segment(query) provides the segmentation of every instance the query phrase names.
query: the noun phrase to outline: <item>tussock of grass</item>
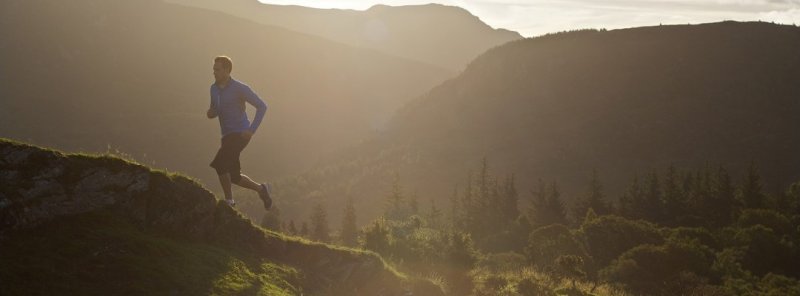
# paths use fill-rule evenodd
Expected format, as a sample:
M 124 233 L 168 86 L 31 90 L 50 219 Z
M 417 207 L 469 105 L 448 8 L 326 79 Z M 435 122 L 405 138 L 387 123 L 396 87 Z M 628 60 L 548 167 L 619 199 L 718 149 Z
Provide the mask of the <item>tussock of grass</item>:
M 298 295 L 299 274 L 293 268 L 264 261 L 207 244 L 186 242 L 144 232 L 111 213 L 102 211 L 65 218 L 30 229 L 14 233 L 0 245 L 0 275 L 0 295 L 45 295 L 49 294 L 70 295 L 216 295 Z
M 595 283 L 588 281 L 576 281 L 576 289 L 572 289 L 572 281 L 565 278 L 557 278 L 545 273 L 528 267 L 519 269 L 502 271 L 491 271 L 485 268 L 475 268 L 471 273 L 474 285 L 474 295 L 496 295 L 519 296 L 527 296 L 520 290 L 520 283 L 526 280 L 535 283 L 553 295 L 611 296 L 624 296 L 629 295 L 607 284 L 599 284 L 595 287 Z

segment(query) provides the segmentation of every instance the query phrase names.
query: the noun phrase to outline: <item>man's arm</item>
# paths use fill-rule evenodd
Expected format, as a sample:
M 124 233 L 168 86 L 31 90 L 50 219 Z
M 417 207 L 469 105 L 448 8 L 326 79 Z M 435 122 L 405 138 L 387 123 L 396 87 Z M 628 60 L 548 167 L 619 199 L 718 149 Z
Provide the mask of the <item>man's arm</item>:
M 210 106 L 208 110 L 207 111 L 207 117 L 210 119 L 214 118 L 218 116 L 217 106 L 216 106 L 214 98 L 213 91 L 211 91 L 210 100 Z
M 242 91 L 242 94 L 247 102 L 256 108 L 256 113 L 250 126 L 249 130 L 254 134 L 261 123 L 266 111 L 267 111 L 268 107 L 266 103 L 248 86 L 245 85 Z

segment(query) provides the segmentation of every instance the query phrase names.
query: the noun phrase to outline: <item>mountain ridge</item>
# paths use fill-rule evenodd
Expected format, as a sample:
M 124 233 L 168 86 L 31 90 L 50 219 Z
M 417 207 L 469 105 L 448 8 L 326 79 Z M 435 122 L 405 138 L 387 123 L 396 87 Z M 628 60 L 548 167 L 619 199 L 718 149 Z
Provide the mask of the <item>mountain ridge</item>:
M 345 196 L 350 192 L 359 192 L 361 203 L 387 196 L 394 173 L 399 173 L 407 194 L 417 190 L 422 200 L 431 199 L 444 204 L 456 187 L 462 195 L 470 171 L 477 172 L 482 158 L 487 158 L 492 172 L 502 175 L 514 174 L 521 193 L 533 189 L 538 179 L 558 183 L 566 201 L 574 200 L 588 191 L 592 170 L 597 169 L 607 197 L 611 201 L 619 197 L 635 174 L 641 176 L 673 165 L 680 169 L 696 169 L 706 166 L 724 166 L 737 174 L 744 171 L 752 160 L 758 165 L 765 179 L 774 180 L 765 188 L 778 189 L 800 177 L 800 160 L 791 152 L 800 148 L 800 140 L 788 127 L 800 125 L 800 106 L 795 99 L 800 89 L 795 81 L 800 75 L 800 59 L 794 52 L 800 51 L 800 31 L 797 27 L 764 23 L 723 22 L 697 25 L 660 26 L 614 30 L 585 30 L 565 32 L 511 42 L 488 51 L 474 60 L 460 76 L 446 81 L 398 111 L 386 131 L 314 171 L 298 176 L 298 180 L 319 182 L 317 196 Z M 314 198 L 300 191 L 293 193 L 301 200 Z M 379 215 L 382 209 L 370 209 L 368 216 Z M 529 195 L 521 194 L 523 208 Z M 291 187 L 294 181 L 288 180 L 284 186 Z
M 523 38 L 519 33 L 510 30 L 493 28 L 465 9 L 460 7 L 432 3 L 428 4 L 393 6 L 382 4 L 376 4 L 365 10 L 341 9 L 322 9 L 293 5 L 264 4 L 254 0 L 225 1 L 211 0 L 201 1 L 165 0 L 169 2 L 224 12 L 261 23 L 284 27 L 294 31 L 307 33 L 361 48 L 371 48 L 397 56 L 424 62 L 458 72 L 471 60 L 485 50 L 506 42 Z

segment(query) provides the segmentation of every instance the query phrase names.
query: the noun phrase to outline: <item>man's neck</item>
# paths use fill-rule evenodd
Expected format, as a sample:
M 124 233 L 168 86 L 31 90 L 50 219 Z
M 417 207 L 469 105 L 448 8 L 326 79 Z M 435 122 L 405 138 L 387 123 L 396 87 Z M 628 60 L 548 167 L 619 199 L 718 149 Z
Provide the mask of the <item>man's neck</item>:
M 225 79 L 222 81 L 217 82 L 217 86 L 220 88 L 225 88 L 229 83 L 231 79 L 229 76 L 227 79 Z

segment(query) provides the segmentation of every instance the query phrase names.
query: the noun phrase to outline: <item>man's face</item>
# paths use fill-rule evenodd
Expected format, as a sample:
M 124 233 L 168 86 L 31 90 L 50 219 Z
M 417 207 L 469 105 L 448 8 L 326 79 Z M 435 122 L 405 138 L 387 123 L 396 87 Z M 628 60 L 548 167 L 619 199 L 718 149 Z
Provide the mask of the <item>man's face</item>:
M 215 62 L 213 66 L 213 74 L 215 78 L 216 82 L 222 82 L 227 80 L 230 76 L 230 71 L 224 67 L 221 63 L 217 62 Z

